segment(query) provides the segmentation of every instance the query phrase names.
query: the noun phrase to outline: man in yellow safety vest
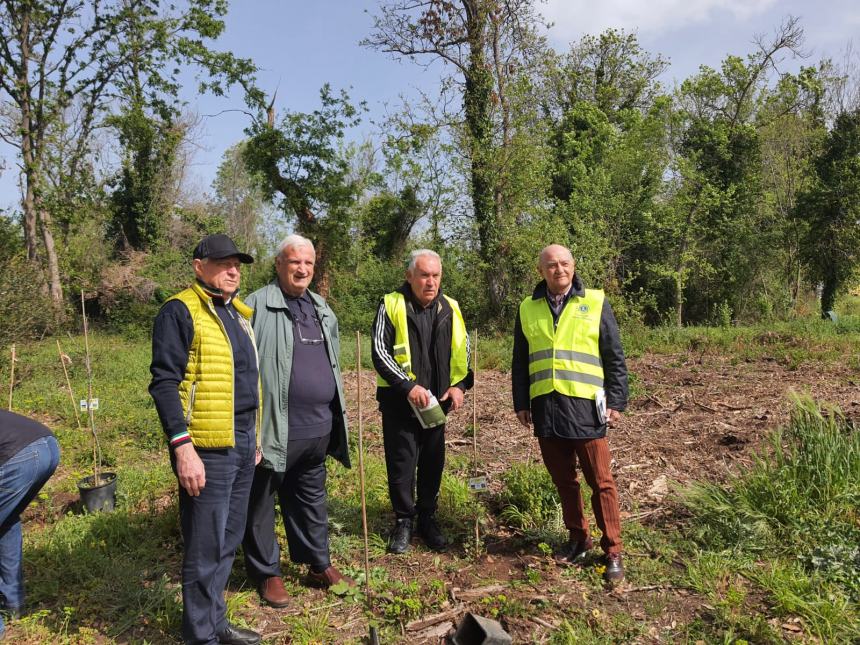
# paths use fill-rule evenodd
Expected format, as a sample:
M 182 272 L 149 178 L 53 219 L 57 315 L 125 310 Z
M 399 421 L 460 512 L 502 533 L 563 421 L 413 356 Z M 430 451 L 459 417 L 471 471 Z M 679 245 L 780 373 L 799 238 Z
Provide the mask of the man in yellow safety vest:
M 469 366 L 469 342 L 464 321 L 457 302 L 441 292 L 442 265 L 439 255 L 427 248 L 412 252 L 404 284 L 395 291 L 386 295 L 378 309 L 372 330 L 372 358 L 378 374 L 377 398 L 381 412 L 389 494 L 396 517 L 388 548 L 391 553 L 404 553 L 409 547 L 414 527 L 430 549 L 441 551 L 447 546 L 447 540 L 434 519 L 445 457 L 445 414 L 462 406 L 465 390 L 472 386 L 473 376 Z M 417 501 L 414 496 L 417 478 Z
M 585 289 L 575 270 L 575 262 L 568 248 L 556 244 L 545 247 L 539 257 L 538 268 L 543 278 L 532 294 L 521 303 L 515 325 L 512 367 L 513 404 L 519 421 L 526 427 L 533 426 L 544 462 L 558 490 L 569 540 L 557 559 L 571 563 L 580 562 L 593 545 L 583 507 L 576 467 L 579 460 L 585 479 L 592 491 L 591 501 L 596 521 L 602 533 L 600 543 L 606 559 L 605 579 L 612 584 L 624 579 L 618 496 L 611 470 L 606 431 L 617 423 L 627 403 L 628 390 L 626 365 L 616 320 L 602 290 Z
M 239 251 L 232 239 L 222 233 L 204 237 L 193 252 L 194 284 L 167 300 L 154 321 L 153 332 L 150 391 L 170 448 L 171 463 L 179 485 L 179 510 L 183 549 L 182 576 L 182 635 L 184 643 L 198 645 L 223 644 L 254 645 L 262 640 L 258 633 L 228 622 L 224 593 L 234 558 L 244 531 L 255 464 L 260 458 L 257 433 L 260 386 L 257 355 L 250 320 L 252 310 L 237 297 L 242 265 L 254 262 L 251 256 Z

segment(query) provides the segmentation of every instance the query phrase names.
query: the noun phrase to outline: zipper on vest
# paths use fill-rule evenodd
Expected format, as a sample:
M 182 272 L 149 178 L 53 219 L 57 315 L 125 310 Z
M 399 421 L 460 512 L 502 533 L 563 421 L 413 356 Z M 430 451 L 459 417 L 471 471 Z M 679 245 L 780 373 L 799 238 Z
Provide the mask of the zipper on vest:
M 186 426 L 190 425 L 192 414 L 194 404 L 196 396 L 196 391 L 198 383 L 197 381 L 192 383 L 191 388 L 189 399 L 189 404 L 185 420 Z

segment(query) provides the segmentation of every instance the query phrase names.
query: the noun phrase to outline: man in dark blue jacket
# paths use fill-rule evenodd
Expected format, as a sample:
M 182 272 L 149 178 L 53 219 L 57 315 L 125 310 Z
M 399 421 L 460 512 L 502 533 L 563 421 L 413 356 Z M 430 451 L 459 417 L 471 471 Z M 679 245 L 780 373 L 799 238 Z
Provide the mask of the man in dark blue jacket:
M 602 533 L 600 544 L 606 556 L 606 580 L 612 583 L 623 581 L 622 547 L 618 495 L 611 471 L 606 429 L 616 424 L 627 403 L 628 390 L 626 364 L 617 323 L 609 303 L 601 290 L 585 289 L 575 270 L 575 262 L 569 250 L 561 245 L 550 245 L 541 252 L 538 267 L 543 279 L 521 305 L 516 320 L 511 374 L 514 406 L 519 421 L 526 427 L 534 426 L 544 462 L 559 492 L 565 524 L 569 531 L 569 540 L 559 559 L 570 562 L 579 561 L 593 546 L 584 510 L 576 470 L 578 460 L 592 493 L 591 501 L 596 521 Z

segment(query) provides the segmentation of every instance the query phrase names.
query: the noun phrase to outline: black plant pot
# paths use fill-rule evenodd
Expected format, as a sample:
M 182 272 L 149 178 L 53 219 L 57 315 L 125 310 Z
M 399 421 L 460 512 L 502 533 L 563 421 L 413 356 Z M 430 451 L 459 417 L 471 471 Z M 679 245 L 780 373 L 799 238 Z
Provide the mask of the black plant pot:
M 104 472 L 100 474 L 99 481 L 97 482 L 94 475 L 86 477 L 78 481 L 78 487 L 82 503 L 87 512 L 92 513 L 100 511 L 113 511 L 115 507 L 116 499 L 117 475 L 112 472 Z

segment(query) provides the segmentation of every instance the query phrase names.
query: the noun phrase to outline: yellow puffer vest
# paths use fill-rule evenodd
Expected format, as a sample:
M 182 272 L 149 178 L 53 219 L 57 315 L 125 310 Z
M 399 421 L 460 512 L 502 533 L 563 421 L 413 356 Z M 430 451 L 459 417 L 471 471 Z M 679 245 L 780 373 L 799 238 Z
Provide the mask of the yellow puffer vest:
M 195 447 L 204 448 L 222 448 L 234 446 L 234 377 L 232 348 L 226 331 L 215 309 L 212 299 L 196 282 L 192 287 L 184 290 L 168 299 L 182 301 L 189 310 L 193 323 L 194 333 L 184 377 L 178 388 L 188 431 Z M 253 310 L 234 297 L 231 302 L 240 315 L 241 326 L 248 334 L 254 346 L 253 331 L 249 322 Z M 259 425 L 260 415 L 258 411 L 257 418 L 257 442 L 259 443 Z
M 402 293 L 395 291 L 384 296 L 384 302 L 386 314 L 394 326 L 395 332 L 393 351 L 394 358 L 407 374 L 410 380 L 415 380 L 416 376 L 412 371 L 405 297 Z M 457 301 L 443 294 L 443 296 L 450 305 L 453 313 L 451 347 L 450 370 L 450 383 L 453 385 L 463 380 L 468 375 L 467 352 L 467 334 L 464 320 Z M 381 376 L 377 374 L 377 383 L 380 388 L 390 386 Z
M 586 289 L 583 297 L 571 296 L 561 314 L 557 326 L 553 325 L 553 316 L 546 298 L 535 299 L 529 296 L 520 305 L 520 322 L 529 346 L 530 399 L 555 391 L 565 395 L 593 400 L 604 385 L 604 374 L 599 349 L 600 320 L 605 296 L 602 290 Z

